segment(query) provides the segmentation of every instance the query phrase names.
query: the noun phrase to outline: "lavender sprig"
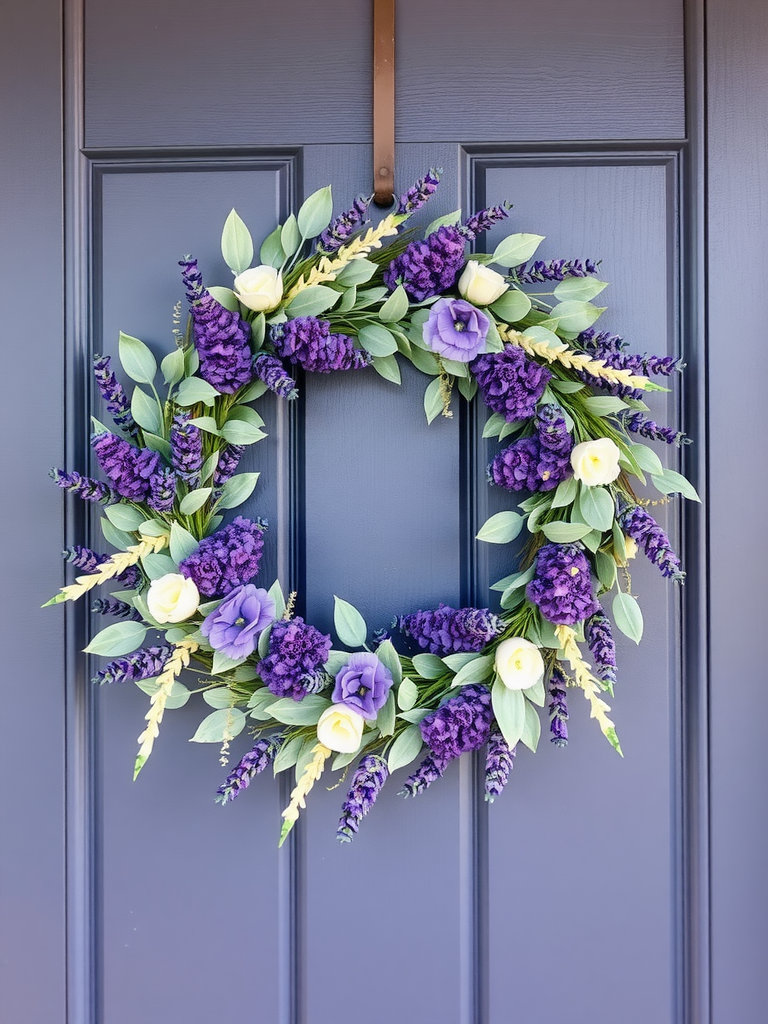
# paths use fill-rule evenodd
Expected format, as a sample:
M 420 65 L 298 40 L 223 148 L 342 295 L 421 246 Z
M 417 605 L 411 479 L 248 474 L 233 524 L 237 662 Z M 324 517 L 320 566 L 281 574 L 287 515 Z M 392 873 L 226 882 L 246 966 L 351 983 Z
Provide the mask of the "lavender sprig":
M 78 545 L 74 545 L 65 548 L 62 552 L 62 557 L 68 562 L 85 573 L 92 573 L 96 572 L 99 566 L 109 559 L 109 555 L 98 553 L 84 546 Z
M 514 277 L 518 283 L 525 284 L 543 283 L 549 281 L 561 281 L 567 278 L 582 278 L 596 273 L 600 261 L 573 259 L 575 260 L 561 260 L 535 261 L 528 270 L 528 264 L 524 263 L 512 272 Z
M 659 425 L 639 412 L 624 412 L 620 417 L 626 430 L 652 440 L 661 440 L 670 445 L 674 445 L 678 447 L 691 443 L 691 439 L 683 431 L 677 431 L 670 427 Z
M 203 464 L 202 433 L 200 428 L 190 422 L 191 416 L 187 411 L 175 415 L 171 426 L 170 437 L 172 465 L 179 477 L 187 484 L 190 489 L 197 489 L 200 485 L 200 474 Z
M 267 388 L 283 399 L 292 400 L 298 396 L 297 384 L 287 373 L 282 363 L 277 357 L 267 353 L 261 353 L 254 359 L 253 368 L 255 376 L 265 384 Z
M 109 615 L 124 619 L 140 621 L 142 617 L 135 607 L 121 600 L 113 598 L 107 598 L 105 599 L 96 599 L 92 602 L 91 611 L 96 614 Z
M 245 451 L 246 446 L 230 444 L 219 453 L 219 458 L 213 476 L 212 482 L 214 489 L 220 488 L 228 480 L 233 476 Z
M 680 583 L 684 581 L 685 575 L 681 567 L 681 561 L 672 548 L 669 539 L 664 531 L 644 508 L 638 505 L 625 507 L 618 515 L 617 520 L 622 530 L 641 546 L 649 560 L 658 567 L 664 576 Z
M 611 692 L 617 680 L 616 673 L 616 651 L 610 621 L 601 607 L 597 612 L 588 619 L 585 624 L 585 638 L 594 660 L 598 677 L 603 681 Z
M 330 225 L 318 238 L 315 251 L 321 254 L 330 255 L 347 243 L 350 238 L 367 220 L 368 208 L 373 196 L 366 197 L 360 194 L 355 200 L 351 208 L 340 215 Z
M 283 734 L 269 737 L 258 739 L 251 750 L 244 755 L 217 791 L 216 801 L 223 805 L 234 800 L 241 791 L 248 788 L 253 778 L 268 768 L 273 762 L 284 740 Z
M 76 472 L 68 473 L 61 469 L 56 468 L 50 471 L 50 475 L 56 484 L 61 488 L 69 491 L 84 500 L 105 504 L 112 504 L 119 501 L 119 495 L 105 483 L 92 478 L 83 476 Z
M 568 742 L 568 733 L 567 722 L 569 718 L 566 693 L 566 679 L 558 663 L 556 663 L 552 670 L 549 681 L 549 691 L 550 701 L 548 707 L 550 714 L 550 722 L 551 742 L 557 746 L 562 747 L 566 746 Z
M 473 241 L 478 235 L 488 231 L 495 224 L 508 217 L 511 204 L 505 202 L 504 204 L 495 206 L 479 211 L 465 221 L 459 231 Z
M 415 184 L 399 197 L 397 213 L 411 215 L 424 206 L 437 189 L 442 172 L 442 168 L 431 168 L 423 178 L 417 180 Z
M 420 795 L 434 782 L 442 776 L 449 760 L 440 758 L 431 753 L 424 758 L 417 770 L 407 779 L 398 795 L 406 797 Z
M 370 754 L 362 758 L 352 778 L 350 788 L 342 808 L 342 813 L 337 830 L 337 839 L 342 842 L 350 842 L 358 831 L 363 817 L 371 810 L 389 775 L 387 764 L 380 756 Z
M 498 728 L 494 726 L 488 740 L 485 767 L 485 800 L 492 803 L 505 787 L 514 764 L 514 760 L 516 753 L 516 746 L 511 748 Z
M 138 438 L 138 426 L 134 420 L 131 412 L 130 403 L 124 390 L 116 378 L 112 370 L 110 357 L 96 354 L 93 359 L 93 367 L 95 379 L 100 392 L 116 425 L 134 438 Z
M 172 653 L 172 648 L 165 646 L 151 646 L 139 650 L 125 657 L 115 659 L 93 677 L 92 682 L 96 684 L 131 682 L 136 682 L 159 675 Z

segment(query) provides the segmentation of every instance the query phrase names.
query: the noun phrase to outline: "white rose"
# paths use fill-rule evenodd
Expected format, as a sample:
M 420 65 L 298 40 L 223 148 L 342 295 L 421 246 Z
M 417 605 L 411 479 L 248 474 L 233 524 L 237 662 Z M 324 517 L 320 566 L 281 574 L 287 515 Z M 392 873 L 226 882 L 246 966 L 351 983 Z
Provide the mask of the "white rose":
M 159 623 L 175 623 L 187 619 L 197 611 L 200 600 L 199 591 L 194 581 L 176 573 L 169 573 L 151 582 L 147 597 L 147 605 L 152 616 Z
M 573 448 L 571 455 L 571 464 L 573 468 L 575 478 L 588 486 L 608 484 L 616 479 L 620 472 L 619 460 L 620 456 L 620 451 L 617 445 L 609 438 L 601 438 L 581 443 Z
M 539 649 L 533 642 L 521 637 L 512 637 L 500 643 L 497 649 L 495 659 L 495 668 L 504 685 L 510 690 L 522 690 L 530 688 L 543 679 L 545 668 L 543 659 Z
M 234 285 L 234 290 L 239 301 L 248 308 L 257 312 L 268 312 L 275 309 L 279 305 L 283 295 L 283 288 L 282 275 L 274 268 L 265 264 L 246 270 L 235 278 Z
M 323 712 L 318 722 L 317 729 L 317 735 L 318 741 L 333 751 L 344 753 L 352 753 L 358 750 L 361 742 L 365 720 L 361 715 L 342 704 L 334 704 Z
M 486 306 L 497 300 L 509 287 L 503 276 L 497 272 L 480 264 L 476 261 L 470 259 L 458 281 L 458 289 L 462 297 L 476 306 Z

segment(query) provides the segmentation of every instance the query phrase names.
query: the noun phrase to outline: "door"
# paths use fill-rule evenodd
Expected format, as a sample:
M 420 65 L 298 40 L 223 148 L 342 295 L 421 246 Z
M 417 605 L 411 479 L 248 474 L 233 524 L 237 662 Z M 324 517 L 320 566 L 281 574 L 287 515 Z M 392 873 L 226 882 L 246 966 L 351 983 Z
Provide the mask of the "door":
M 517 3 L 416 0 L 400 5 L 397 47 L 397 184 L 402 191 L 432 165 L 444 168 L 442 184 L 422 222 L 461 206 L 469 211 L 510 199 L 515 229 L 547 235 L 541 255 L 599 258 L 610 286 L 605 324 L 639 349 L 682 356 L 689 365 L 685 386 L 654 404 L 654 418 L 683 427 L 697 440 L 684 465 L 708 498 L 704 514 L 665 505 L 662 522 L 686 556 L 688 583 L 674 592 L 647 566 L 632 573 L 647 618 L 644 644 L 621 643 L 615 713 L 625 757 L 619 760 L 574 699 L 570 747 L 520 755 L 505 793 L 490 807 L 482 801 L 480 764 L 464 759 L 422 797 L 404 802 L 390 783 L 353 844 L 339 847 L 333 834 L 344 790 L 318 786 L 289 844 L 277 850 L 278 819 L 291 783 L 262 778 L 225 810 L 212 801 L 222 777 L 216 748 L 189 744 L 200 709 L 168 711 L 153 757 L 135 784 L 130 773 L 147 697 L 129 686 L 94 689 L 82 650 L 91 628 L 81 610 L 33 612 L 64 579 L 54 560 L 63 544 L 84 539 L 92 525 L 45 481 L 50 464 L 85 467 L 87 416 L 98 411 L 88 372 L 92 352 L 114 353 L 120 329 L 166 352 L 180 288 L 177 260 L 192 251 L 213 284 L 229 279 L 217 247 L 221 224 L 234 205 L 259 239 L 314 189 L 331 182 L 338 209 L 370 185 L 370 5 L 297 1 L 289 9 L 242 3 L 67 1 L 62 18 L 50 0 L 36 0 L 9 14 L 4 62 L 8 168 L 1 196 L 10 230 L 3 256 L 8 318 L 5 409 L 8 665 L 3 722 L 2 1019 L 17 1024 L 210 1024 L 221 1021 L 297 1024 L 668 1024 L 760 1021 L 759 968 L 766 937 L 760 846 L 767 829 L 751 798 L 766 766 L 758 712 L 764 671 L 758 659 L 763 552 L 740 537 L 759 535 L 765 474 L 755 473 L 754 439 L 761 437 L 757 373 L 735 373 L 731 295 L 742 293 L 738 265 L 758 266 L 757 220 L 766 221 L 760 144 L 766 85 L 760 54 L 768 17 L 757 2 L 556 2 L 543 11 Z M 281 578 L 310 622 L 330 630 L 333 593 L 357 605 L 370 623 L 386 628 L 394 615 L 446 602 L 486 604 L 488 584 L 512 568 L 473 542 L 479 524 L 500 506 L 483 479 L 492 450 L 482 438 L 482 413 L 465 407 L 427 427 L 421 404 L 425 379 L 411 370 L 399 388 L 372 374 L 304 377 L 294 413 L 266 403 L 270 439 L 247 456 L 263 477 L 245 512 L 272 522 L 261 579 Z M 760 322 L 750 308 L 740 313 L 737 350 L 759 367 Z M 740 536 L 733 539 L 733 490 L 743 488 Z

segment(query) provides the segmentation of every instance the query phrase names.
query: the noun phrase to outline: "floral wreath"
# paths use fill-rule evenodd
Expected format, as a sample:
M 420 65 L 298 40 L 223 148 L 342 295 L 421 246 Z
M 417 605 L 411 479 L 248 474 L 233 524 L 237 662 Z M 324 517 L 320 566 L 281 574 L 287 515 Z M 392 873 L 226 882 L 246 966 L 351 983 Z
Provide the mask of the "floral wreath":
M 295 769 L 296 784 L 283 815 L 282 844 L 325 767 L 346 773 L 356 760 L 337 833 L 341 841 L 351 840 L 391 772 L 421 760 L 402 785 L 403 795 L 421 794 L 460 755 L 485 747 L 485 795 L 492 802 L 506 784 L 519 743 L 536 750 L 546 703 L 552 743 L 567 744 L 567 689 L 580 688 L 604 736 L 622 753 L 604 695 L 613 693 L 617 665 L 608 601 L 614 626 L 639 643 L 643 616 L 629 585 L 628 562 L 640 548 L 666 578 L 682 583 L 684 573 L 667 537 L 632 488 L 649 480 L 660 493 L 698 499 L 694 488 L 638 437 L 682 446 L 689 438 L 648 418 L 644 395 L 664 388 L 650 379 L 681 371 L 678 358 L 629 354 L 621 338 L 592 327 L 604 310 L 591 302 L 605 287 L 592 260 L 531 261 L 542 235 L 509 233 L 490 254 L 467 254 L 467 245 L 508 216 L 509 204 L 487 208 L 462 222 L 460 211 L 432 222 L 420 241 L 400 228 L 436 191 L 440 172 L 432 170 L 401 197 L 396 211 L 368 227 L 368 198 L 332 220 L 331 187 L 320 189 L 264 240 L 256 267 L 251 233 L 233 209 L 223 227 L 222 252 L 235 277 L 233 288 L 205 287 L 195 259 L 180 262 L 190 313 L 184 333 L 178 304 L 174 348 L 160 363 L 168 397 L 158 396 L 156 358 L 142 341 L 120 333 L 119 354 L 124 373 L 136 383 L 130 401 L 105 356 L 94 357 L 94 376 L 117 429 L 96 422 L 91 445 L 107 482 L 54 469 L 57 485 L 104 508 L 103 535 L 117 551 L 108 556 L 77 544 L 63 553 L 82 573 L 47 604 L 77 599 L 102 583 L 121 588 L 93 602 L 93 611 L 119 619 L 98 632 L 84 651 L 113 659 L 93 678 L 96 683 L 135 682 L 151 699 L 135 765 L 135 778 L 152 751 L 164 714 L 201 692 L 208 709 L 192 740 L 221 744 L 224 765 L 231 740 L 246 730 L 255 740 L 217 792 L 222 804 L 232 800 L 271 764 L 275 773 Z M 493 514 L 476 535 L 480 541 L 508 545 L 526 528 L 528 536 L 519 570 L 493 584 L 501 608 L 409 610 L 393 622 L 401 651 L 387 632 L 371 636 L 360 612 L 336 597 L 333 625 L 341 647 L 332 650 L 332 638 L 292 613 L 296 594 L 286 601 L 278 581 L 268 591 L 254 584 L 265 542 L 266 521 L 224 516 L 250 498 L 258 473 L 236 473 L 244 449 L 267 436 L 252 403 L 269 389 L 285 401 L 298 397 L 289 363 L 320 374 L 371 367 L 386 379 L 399 383 L 398 354 L 431 378 L 423 399 L 428 420 L 448 414 L 454 385 L 468 402 L 478 393 L 491 412 L 482 436 L 510 442 L 491 459 L 488 481 L 521 497 L 516 509 Z M 202 676 L 193 690 L 178 679 L 191 666 Z

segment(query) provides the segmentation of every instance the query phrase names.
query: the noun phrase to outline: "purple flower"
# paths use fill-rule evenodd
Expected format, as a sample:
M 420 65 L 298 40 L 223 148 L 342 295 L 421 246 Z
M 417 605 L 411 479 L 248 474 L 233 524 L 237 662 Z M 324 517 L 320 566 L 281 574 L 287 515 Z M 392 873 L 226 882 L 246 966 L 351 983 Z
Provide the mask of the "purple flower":
M 399 197 L 397 213 L 409 215 L 409 216 L 425 205 L 438 186 L 442 169 L 431 168 L 424 177 L 420 179 L 406 192 Z
M 110 364 L 110 357 L 101 355 L 94 355 L 93 360 L 94 375 L 99 390 L 116 425 L 130 434 L 134 438 L 138 436 L 138 427 L 133 418 L 130 407 L 130 403 L 124 390 L 116 378 Z
M 331 647 L 331 637 L 321 633 L 313 626 L 307 624 L 298 616 L 290 620 L 281 620 L 275 623 L 270 634 L 267 657 L 259 662 L 256 668 L 263 681 L 272 693 L 280 697 L 290 696 L 298 702 L 309 692 L 317 692 L 324 684 L 323 666 L 327 660 Z
M 352 653 L 347 664 L 341 668 L 336 675 L 332 699 L 334 703 L 342 703 L 370 721 L 375 719 L 378 712 L 386 703 L 393 681 L 392 674 L 374 653 L 367 652 Z
M 298 396 L 298 392 L 295 381 L 287 374 L 279 358 L 263 351 L 254 358 L 253 368 L 255 377 L 264 383 L 268 389 L 282 398 L 290 400 L 294 399 Z
M 337 840 L 344 842 L 350 842 L 359 829 L 361 820 L 372 808 L 389 775 L 389 771 L 385 760 L 377 755 L 369 754 L 362 758 L 352 778 L 350 788 L 342 808 L 342 814 L 337 831 Z
M 223 805 L 235 799 L 241 791 L 247 788 L 254 777 L 268 768 L 274 760 L 282 744 L 284 736 L 278 735 L 267 738 L 258 739 L 251 750 L 244 755 L 217 791 L 217 801 Z
M 527 598 L 537 605 L 546 619 L 556 624 L 574 625 L 596 612 L 600 607 L 593 594 L 589 565 L 582 549 L 575 545 L 550 543 L 542 546 L 536 555 L 535 575 L 526 588 Z
M 203 539 L 193 553 L 179 563 L 179 570 L 184 576 L 193 580 L 201 594 L 207 597 L 223 596 L 248 582 L 257 574 L 264 544 L 263 533 L 267 525 L 260 521 L 256 522 L 237 516 L 231 524 Z
M 632 413 L 628 411 L 621 415 L 622 422 L 626 430 L 636 433 L 643 437 L 653 440 L 663 440 L 665 443 L 679 447 L 685 444 L 691 443 L 691 439 L 686 436 L 683 432 L 677 431 L 672 428 L 659 425 L 639 412 Z
M 539 484 L 535 490 L 546 491 L 554 489 L 564 479 L 572 474 L 570 456 L 573 446 L 573 439 L 567 428 L 562 409 L 556 404 L 548 403 L 539 407 L 534 423 L 534 428 L 539 447 L 537 471 Z
M 566 694 L 566 680 L 559 663 L 555 663 L 548 684 L 550 700 L 548 707 L 550 714 L 550 722 L 551 742 L 557 746 L 563 747 L 567 745 L 568 739 L 568 733 L 567 722 L 569 717 Z
M 271 326 L 270 336 L 278 355 L 300 365 L 307 371 L 326 373 L 339 370 L 359 369 L 371 364 L 371 356 L 366 352 L 354 347 L 352 338 L 342 334 L 331 334 L 330 322 L 312 317 L 298 317 L 284 323 Z
M 469 239 L 474 240 L 476 236 L 489 230 L 495 224 L 508 217 L 510 206 L 506 203 L 503 205 L 499 205 L 479 211 L 465 221 L 463 226 L 462 231 Z
M 147 504 L 156 511 L 163 512 L 171 512 L 174 503 L 176 490 L 176 476 L 172 469 L 159 465 L 157 470 L 150 478 L 150 486 L 147 498 Z
M 440 707 L 426 716 L 420 723 L 420 729 L 424 742 L 428 745 L 438 761 L 454 759 L 466 752 L 477 749 L 488 741 L 493 717 L 490 691 L 486 686 L 470 684 L 461 688 L 458 695 L 448 700 Z
M 214 489 L 222 487 L 224 483 L 233 476 L 245 451 L 246 446 L 242 445 L 229 445 L 220 451 L 216 468 L 214 472 L 212 481 Z
M 334 220 L 327 229 L 323 231 L 316 243 L 316 252 L 326 255 L 330 255 L 346 244 L 352 235 L 367 219 L 367 213 L 372 197 L 367 197 L 360 195 L 355 200 L 352 207 Z
M 92 682 L 96 684 L 119 682 L 136 682 L 159 675 L 172 652 L 172 648 L 165 646 L 151 646 L 139 650 L 127 656 L 113 660 L 93 677 Z
M 456 610 L 441 603 L 437 610 L 419 611 L 410 615 L 400 617 L 398 624 L 399 630 L 417 641 L 421 648 L 428 648 L 431 653 L 479 652 L 504 629 L 500 619 L 488 610 L 469 607 Z
M 517 746 L 510 748 L 499 729 L 494 725 L 488 740 L 485 769 L 485 799 L 489 802 L 493 802 L 496 797 L 500 795 L 506 784 L 513 766 Z
M 110 555 L 98 553 L 86 547 L 79 545 L 66 547 L 62 552 L 62 556 L 65 560 L 84 572 L 90 574 L 95 573 L 102 564 L 109 559 Z
M 619 513 L 618 522 L 622 530 L 635 540 L 643 549 L 649 560 L 658 567 L 664 576 L 682 584 L 685 577 L 679 558 L 672 548 L 669 539 L 664 531 L 647 511 L 639 505 L 627 507 Z
M 502 352 L 482 354 L 473 361 L 470 368 L 476 379 L 484 403 L 491 409 L 501 415 L 509 422 L 534 416 L 536 406 L 552 376 L 547 368 L 528 358 L 520 347 L 508 344 Z
M 205 618 L 200 628 L 214 650 L 221 651 L 228 657 L 234 660 L 245 658 L 255 650 L 259 634 L 270 624 L 275 621 L 275 603 L 266 590 L 247 584 L 232 590 L 216 609 Z
M 112 598 L 106 599 L 96 599 L 92 602 L 91 609 L 93 613 L 104 615 L 111 615 L 119 618 L 139 621 L 141 617 L 140 613 L 131 605 L 124 601 Z
M 439 294 L 453 287 L 465 262 L 465 239 L 457 227 L 443 226 L 423 240 L 410 243 L 403 252 L 393 260 L 384 272 L 384 283 L 392 291 L 401 283 L 409 297 L 418 302 Z
M 585 638 L 594 659 L 597 675 L 611 690 L 616 682 L 616 652 L 610 622 L 603 610 L 599 608 L 585 623 Z
M 406 797 L 419 795 L 435 781 L 441 777 L 450 759 L 443 759 L 433 754 L 429 754 L 423 760 L 416 771 L 408 778 L 399 794 Z
M 93 435 L 91 444 L 101 468 L 118 494 L 132 501 L 140 502 L 146 501 L 152 491 L 152 478 L 158 474 L 162 461 L 159 454 L 149 449 L 136 448 L 128 442 L 109 432 Z
M 538 471 L 540 447 L 535 438 L 530 437 L 519 440 L 498 453 L 488 467 L 489 478 L 497 485 L 513 491 L 535 491 L 541 489 Z
M 431 307 L 428 319 L 424 325 L 423 336 L 429 347 L 438 354 L 459 362 L 467 363 L 474 359 L 484 349 L 490 321 L 486 314 L 462 299 L 442 298 Z
M 172 456 L 172 464 L 179 477 L 187 484 L 190 489 L 197 489 L 200 485 L 200 473 L 203 465 L 202 434 L 199 427 L 189 422 L 191 418 L 189 413 L 183 412 L 175 415 L 170 433 L 170 440 Z
M 52 469 L 50 474 L 57 486 L 70 492 L 84 500 L 106 504 L 112 504 L 119 500 L 118 494 L 106 484 L 93 478 L 85 477 L 76 472 L 68 473 L 61 469 Z
M 535 261 L 528 271 L 526 262 L 517 268 L 515 275 L 519 283 L 529 284 L 555 280 L 560 281 L 570 277 L 582 278 L 597 272 L 598 262 L 590 260 L 565 260 L 561 259 L 548 261 Z

